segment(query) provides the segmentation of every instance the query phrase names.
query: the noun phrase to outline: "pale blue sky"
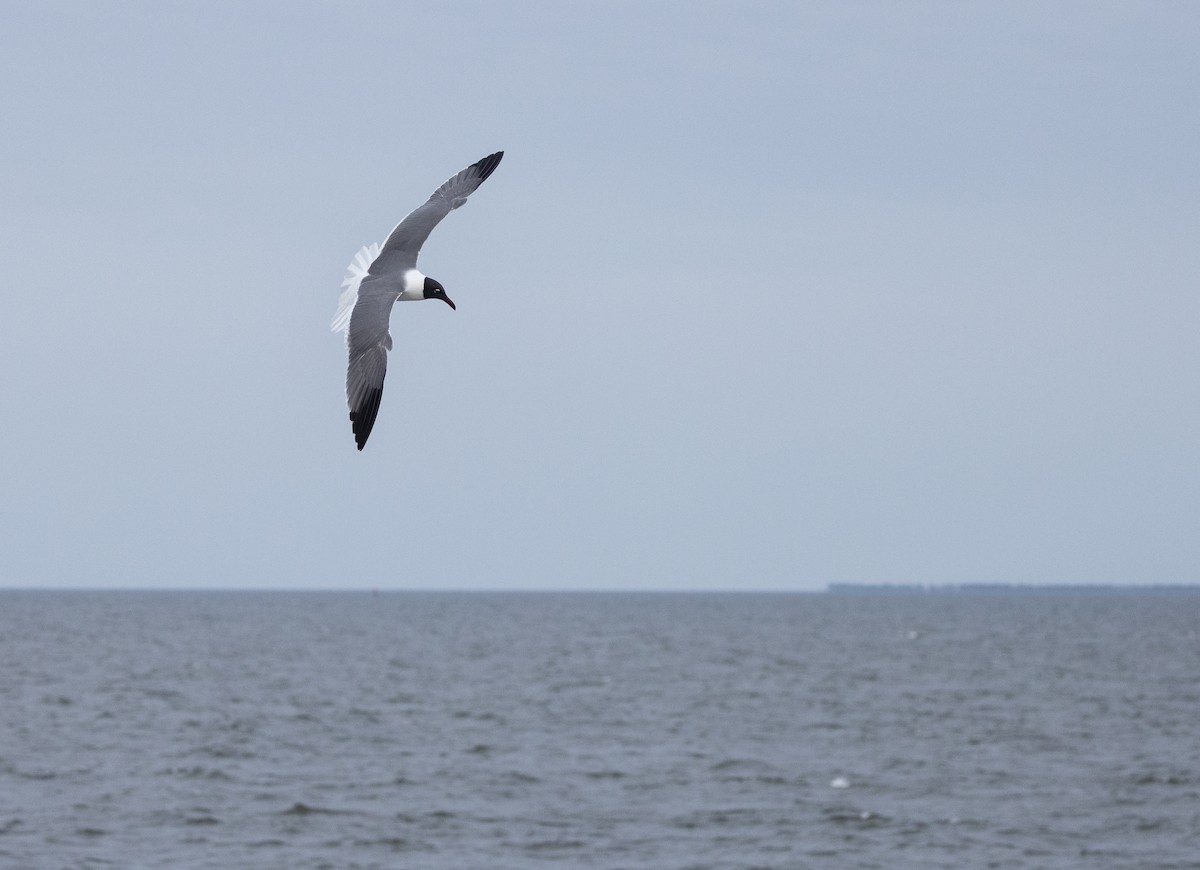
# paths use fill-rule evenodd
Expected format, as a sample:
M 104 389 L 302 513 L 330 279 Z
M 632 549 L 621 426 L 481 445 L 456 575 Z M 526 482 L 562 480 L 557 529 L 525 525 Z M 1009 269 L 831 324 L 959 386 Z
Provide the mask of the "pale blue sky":
M 1200 583 L 1200 6 L 1189 3 L 1060 3 L 8 4 L 0 34 L 0 261 L 6 289 L 0 484 L 0 586 L 811 589 L 833 582 Z M 344 343 L 328 329 L 346 264 L 454 172 L 498 148 L 507 156 L 485 186 L 435 231 L 420 260 L 459 305 L 403 304 L 393 311 L 394 350 L 380 418 L 365 452 L 355 451 L 343 398 Z

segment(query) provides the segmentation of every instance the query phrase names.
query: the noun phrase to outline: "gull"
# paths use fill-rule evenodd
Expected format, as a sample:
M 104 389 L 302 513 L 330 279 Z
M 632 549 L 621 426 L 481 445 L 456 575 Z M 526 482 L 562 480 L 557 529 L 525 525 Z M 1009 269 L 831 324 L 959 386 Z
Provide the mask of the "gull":
M 457 310 L 441 283 L 415 269 L 421 247 L 437 224 L 453 210 L 460 207 L 500 163 L 504 152 L 500 151 L 483 158 L 447 180 L 419 207 L 406 216 L 392 231 L 382 246 L 376 243 L 360 249 L 349 266 L 331 328 L 345 333 L 349 357 L 346 386 L 349 415 L 358 450 L 363 449 L 377 418 L 387 366 L 387 353 L 394 346 L 389 331 L 390 313 L 395 302 L 437 298 Z

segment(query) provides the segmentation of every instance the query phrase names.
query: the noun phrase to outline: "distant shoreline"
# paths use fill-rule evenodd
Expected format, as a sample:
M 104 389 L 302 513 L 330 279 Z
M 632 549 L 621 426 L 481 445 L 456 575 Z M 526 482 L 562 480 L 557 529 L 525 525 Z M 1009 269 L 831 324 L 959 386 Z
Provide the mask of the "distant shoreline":
M 829 583 L 825 591 L 830 594 L 873 594 L 878 593 L 901 594 L 955 594 L 959 593 L 1016 594 L 1040 593 L 1061 594 L 1103 593 L 1108 594 L 1143 593 L 1176 593 L 1181 592 L 1200 593 L 1200 584 L 1105 585 L 1101 584 L 1001 584 L 984 583 L 974 584 L 873 584 Z
M 610 588 L 441 588 L 406 588 L 260 587 L 246 586 L 182 587 L 0 586 L 0 595 L 80 593 L 85 594 L 181 594 L 288 595 L 407 595 L 424 596 L 519 595 L 638 596 L 814 596 L 895 595 L 899 596 L 942 595 L 1067 595 L 1200 594 L 1200 584 L 1088 585 L 1054 584 L 903 584 L 829 583 L 823 588 L 796 589 L 792 590 L 763 588 L 689 589 L 652 588 L 632 589 Z

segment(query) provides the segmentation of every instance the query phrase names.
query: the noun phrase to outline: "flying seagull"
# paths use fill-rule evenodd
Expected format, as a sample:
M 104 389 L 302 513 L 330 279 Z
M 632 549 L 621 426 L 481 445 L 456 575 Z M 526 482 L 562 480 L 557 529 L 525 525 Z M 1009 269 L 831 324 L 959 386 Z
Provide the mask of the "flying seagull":
M 362 450 L 372 430 L 379 408 L 386 371 L 387 353 L 393 346 L 388 326 L 394 302 L 427 299 L 439 299 L 455 309 L 442 284 L 417 270 L 416 261 L 421 247 L 437 224 L 453 210 L 461 206 L 500 163 L 504 152 L 499 151 L 484 158 L 451 177 L 435 191 L 425 203 L 413 211 L 394 228 L 381 248 L 378 244 L 362 247 L 350 263 L 331 330 L 345 332 L 349 358 L 346 386 L 349 414 L 358 450 Z

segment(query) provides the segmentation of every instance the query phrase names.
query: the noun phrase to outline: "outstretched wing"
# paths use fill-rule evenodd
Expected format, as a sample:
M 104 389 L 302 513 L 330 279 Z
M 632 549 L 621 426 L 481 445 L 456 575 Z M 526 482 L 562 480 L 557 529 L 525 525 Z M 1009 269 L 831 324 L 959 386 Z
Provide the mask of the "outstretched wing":
M 392 349 L 392 340 L 388 328 L 391 309 L 397 298 L 393 291 L 373 292 L 368 280 L 359 290 L 357 299 L 350 314 L 346 335 L 349 358 L 346 387 L 350 418 L 358 450 L 362 450 L 372 430 L 379 408 L 387 365 L 387 352 Z
M 449 212 L 465 203 L 469 195 L 479 187 L 500 164 L 504 151 L 492 154 L 473 164 L 449 179 L 434 192 L 427 201 L 404 218 L 393 230 L 385 242 L 380 253 L 370 265 L 370 274 L 377 275 L 405 271 L 415 266 L 419 251 L 433 229 Z

